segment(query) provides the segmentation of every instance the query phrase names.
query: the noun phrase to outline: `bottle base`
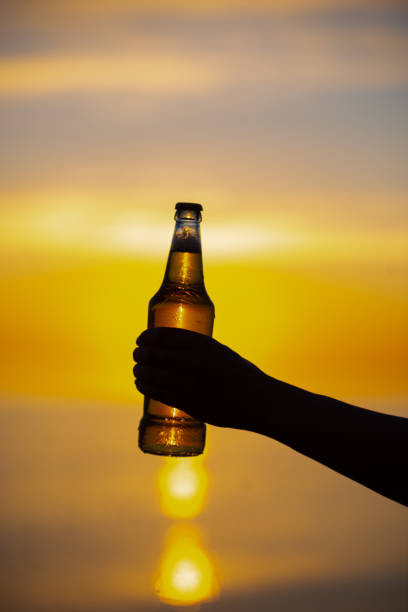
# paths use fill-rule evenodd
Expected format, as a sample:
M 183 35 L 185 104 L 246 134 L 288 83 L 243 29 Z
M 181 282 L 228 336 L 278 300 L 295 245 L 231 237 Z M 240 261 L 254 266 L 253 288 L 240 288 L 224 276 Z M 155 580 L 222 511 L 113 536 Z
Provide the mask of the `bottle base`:
M 141 421 L 139 427 L 139 448 L 145 453 L 166 456 L 184 457 L 200 455 L 204 451 L 206 427 L 204 423 L 192 419 L 145 417 Z

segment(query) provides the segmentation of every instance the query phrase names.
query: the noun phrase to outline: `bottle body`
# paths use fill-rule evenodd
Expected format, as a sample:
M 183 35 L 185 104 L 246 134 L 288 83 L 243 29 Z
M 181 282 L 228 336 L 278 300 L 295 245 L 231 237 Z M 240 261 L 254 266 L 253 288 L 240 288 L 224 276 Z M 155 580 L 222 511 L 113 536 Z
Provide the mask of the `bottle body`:
M 176 213 L 176 226 L 163 283 L 159 290 L 149 302 L 148 315 L 148 327 L 177 327 L 212 336 L 214 318 L 214 307 L 204 287 L 199 224 L 201 217 L 198 210 L 184 208 Z M 139 428 L 139 445 L 142 451 L 159 455 L 192 456 L 202 453 L 205 445 L 205 424 L 191 417 L 182 411 L 145 396 L 144 403 L 144 413 Z

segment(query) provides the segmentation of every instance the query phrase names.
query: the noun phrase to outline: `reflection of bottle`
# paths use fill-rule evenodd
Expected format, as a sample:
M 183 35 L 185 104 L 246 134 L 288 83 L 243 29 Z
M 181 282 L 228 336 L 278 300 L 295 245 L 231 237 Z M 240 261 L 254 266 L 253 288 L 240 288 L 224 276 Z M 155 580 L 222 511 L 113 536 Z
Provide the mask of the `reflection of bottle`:
M 163 282 L 159 290 L 149 302 L 148 327 L 178 327 L 208 335 L 212 335 L 214 316 L 214 306 L 207 294 L 204 284 L 200 234 L 201 204 L 177 203 L 175 217 L 176 223 L 164 278 Z M 152 399 L 145 397 L 144 408 L 144 415 L 139 428 L 139 447 L 145 452 L 163 455 L 189 456 L 202 453 L 205 441 L 205 424 L 194 419 L 182 411 Z

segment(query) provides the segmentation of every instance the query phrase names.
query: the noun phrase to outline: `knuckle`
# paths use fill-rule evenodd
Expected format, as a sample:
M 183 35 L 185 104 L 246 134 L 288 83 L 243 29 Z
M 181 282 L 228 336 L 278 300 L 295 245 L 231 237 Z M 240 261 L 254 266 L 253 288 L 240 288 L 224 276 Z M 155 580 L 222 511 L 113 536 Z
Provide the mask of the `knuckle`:
M 133 369 L 133 372 L 136 378 L 138 378 L 145 377 L 146 373 L 146 369 L 141 365 L 135 365 Z
M 146 334 L 144 330 L 138 337 L 136 341 L 136 344 L 140 346 L 143 345 Z

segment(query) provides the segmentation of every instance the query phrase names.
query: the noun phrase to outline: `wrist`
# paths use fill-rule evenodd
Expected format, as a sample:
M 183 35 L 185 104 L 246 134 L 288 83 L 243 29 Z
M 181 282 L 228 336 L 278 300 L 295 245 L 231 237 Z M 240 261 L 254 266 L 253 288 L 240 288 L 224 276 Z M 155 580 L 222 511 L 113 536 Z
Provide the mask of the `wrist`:
M 254 432 L 269 436 L 283 442 L 299 427 L 307 430 L 308 412 L 308 407 L 314 394 L 264 374 L 264 378 L 260 383 L 254 402 L 253 410 L 251 412 L 250 425 L 247 429 Z

